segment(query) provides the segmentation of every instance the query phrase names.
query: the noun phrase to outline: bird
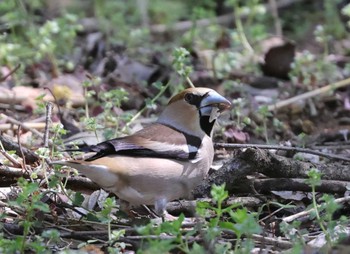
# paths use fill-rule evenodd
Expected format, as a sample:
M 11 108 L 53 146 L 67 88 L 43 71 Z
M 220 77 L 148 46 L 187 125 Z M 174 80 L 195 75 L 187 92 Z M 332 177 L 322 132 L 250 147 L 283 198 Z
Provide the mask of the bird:
M 178 199 L 190 197 L 191 192 L 207 175 L 214 158 L 214 150 L 212 138 L 214 125 L 219 115 L 231 106 L 230 101 L 212 89 L 203 87 L 187 88 L 172 97 L 158 119 L 152 124 L 131 135 L 108 140 L 94 145 L 80 147 L 79 150 L 90 155 L 87 159 L 57 161 L 52 164 L 64 165 L 74 168 L 104 189 L 115 194 L 118 198 L 128 206 L 153 205 L 158 216 L 166 215 L 166 206 L 168 202 Z

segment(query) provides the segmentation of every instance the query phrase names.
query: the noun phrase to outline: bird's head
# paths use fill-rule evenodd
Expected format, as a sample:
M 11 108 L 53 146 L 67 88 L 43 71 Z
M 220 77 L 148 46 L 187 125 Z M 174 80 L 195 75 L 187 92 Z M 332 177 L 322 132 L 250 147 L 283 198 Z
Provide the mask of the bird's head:
M 189 88 L 183 91 L 171 98 L 167 106 L 159 118 L 157 122 L 170 126 L 186 133 L 198 136 L 203 136 L 204 134 L 211 136 L 212 129 L 217 118 L 221 112 L 229 108 L 230 108 L 231 103 L 225 98 L 212 89 L 198 87 L 196 88 Z

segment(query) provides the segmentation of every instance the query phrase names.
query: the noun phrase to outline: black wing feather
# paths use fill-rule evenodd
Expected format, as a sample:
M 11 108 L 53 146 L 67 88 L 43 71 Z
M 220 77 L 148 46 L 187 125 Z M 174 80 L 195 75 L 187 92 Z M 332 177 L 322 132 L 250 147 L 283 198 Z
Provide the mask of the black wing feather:
M 120 155 L 138 157 L 148 157 L 167 158 L 179 160 L 187 160 L 195 158 L 197 151 L 188 152 L 182 149 L 160 150 L 148 147 L 146 143 L 143 146 L 142 141 L 166 142 L 169 144 L 173 144 L 175 149 L 177 145 L 190 145 L 198 150 L 201 144 L 201 139 L 175 130 L 164 125 L 154 124 L 130 136 L 118 138 L 102 142 L 96 145 L 79 147 L 82 152 L 95 152 L 97 153 L 85 161 L 92 161 L 105 156 L 112 155 Z M 135 142 L 140 141 L 142 142 Z

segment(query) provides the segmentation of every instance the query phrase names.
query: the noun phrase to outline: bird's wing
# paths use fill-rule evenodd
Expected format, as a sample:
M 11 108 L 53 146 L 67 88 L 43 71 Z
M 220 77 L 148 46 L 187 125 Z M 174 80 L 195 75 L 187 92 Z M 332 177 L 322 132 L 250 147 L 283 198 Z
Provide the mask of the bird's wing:
M 103 142 L 96 145 L 89 146 L 82 148 L 82 151 L 89 152 L 96 152 L 96 154 L 85 160 L 92 161 L 99 158 L 110 155 L 118 155 L 142 157 L 147 157 L 168 158 L 180 160 L 187 160 L 195 158 L 202 142 L 201 138 L 184 133 L 162 124 L 157 123 L 147 127 L 132 135 Z

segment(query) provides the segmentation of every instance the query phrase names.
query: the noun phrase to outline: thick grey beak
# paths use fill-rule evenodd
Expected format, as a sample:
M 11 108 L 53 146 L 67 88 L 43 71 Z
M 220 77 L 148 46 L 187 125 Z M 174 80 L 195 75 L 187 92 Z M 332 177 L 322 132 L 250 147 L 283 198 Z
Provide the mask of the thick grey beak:
M 218 113 L 220 113 L 225 110 L 229 109 L 231 107 L 231 103 L 225 98 L 216 92 L 214 91 L 210 91 L 207 96 L 202 99 L 199 110 L 200 110 L 202 116 L 212 116 L 214 110 Z

